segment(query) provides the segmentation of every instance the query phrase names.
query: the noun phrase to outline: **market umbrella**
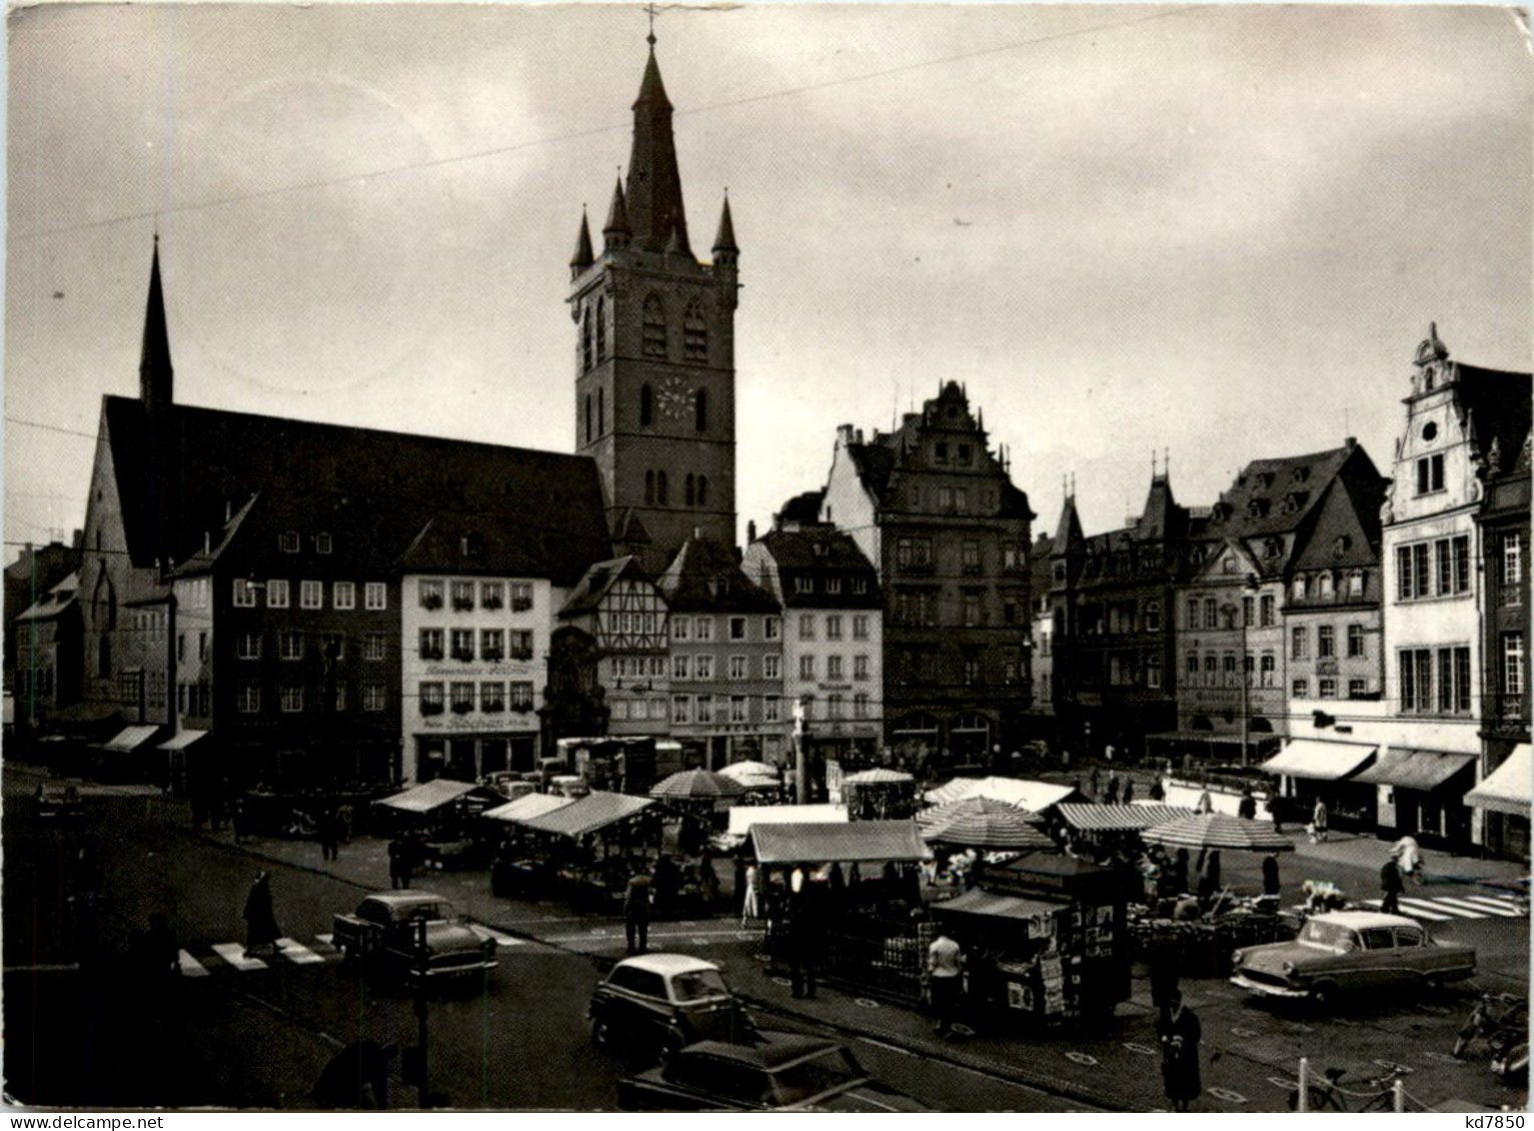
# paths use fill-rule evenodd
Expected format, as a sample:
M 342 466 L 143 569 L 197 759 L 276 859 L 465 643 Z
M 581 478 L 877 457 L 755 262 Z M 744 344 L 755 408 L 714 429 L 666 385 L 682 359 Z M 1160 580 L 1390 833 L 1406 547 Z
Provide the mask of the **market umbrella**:
M 1191 816 L 1181 817 L 1145 830 L 1141 834 L 1144 841 L 1170 847 L 1248 851 L 1292 851 L 1295 847 L 1291 840 L 1275 832 L 1268 824 L 1219 813 L 1200 813 Z
M 776 781 L 780 775 L 779 769 L 773 765 L 759 761 L 747 760 L 730 764 L 719 771 L 720 775 L 740 781 L 745 781 L 757 778 L 770 778 Z
M 695 769 L 672 774 L 654 786 L 650 792 L 651 797 L 677 801 L 709 801 L 737 797 L 744 793 L 746 787 L 732 778 L 703 769 Z
M 915 816 L 923 835 L 929 839 L 934 839 L 956 821 L 963 819 L 994 814 L 1020 815 L 1025 823 L 1031 826 L 1041 824 L 1043 820 L 1039 815 L 1005 802 L 983 797 L 972 797 L 929 809 Z
M 911 774 L 884 768 L 874 768 L 849 775 L 844 778 L 844 784 L 860 785 L 865 784 L 892 784 L 913 782 L 914 778 Z
M 969 847 L 998 849 L 1054 848 L 1054 842 L 1032 824 L 1035 815 L 1015 807 L 985 799 L 975 799 L 987 807 L 976 806 L 923 830 L 924 839 Z

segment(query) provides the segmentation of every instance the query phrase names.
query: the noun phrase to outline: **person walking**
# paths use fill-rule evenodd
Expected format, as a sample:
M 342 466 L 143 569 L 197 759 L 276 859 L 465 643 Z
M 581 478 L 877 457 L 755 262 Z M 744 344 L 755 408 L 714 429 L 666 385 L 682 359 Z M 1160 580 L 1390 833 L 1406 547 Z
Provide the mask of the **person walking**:
M 318 812 L 317 827 L 317 835 L 322 851 L 322 860 L 328 862 L 338 859 L 339 831 L 339 822 L 335 807 L 327 804 Z
M 1099 769 L 1095 764 L 1091 772 L 1089 781 L 1091 794 L 1095 800 L 1099 794 L 1100 778 Z
M 1165 800 L 1165 791 L 1159 774 L 1151 784 L 1148 796 L 1151 801 L 1160 803 Z
M 651 901 L 651 877 L 642 870 L 636 869 L 628 882 L 624 897 L 625 932 L 628 955 L 646 954 Z
M 1387 914 L 1399 914 L 1398 899 L 1404 889 L 1401 869 L 1395 856 L 1391 854 L 1381 867 L 1380 876 L 1382 895 L 1380 911 Z
M 1184 1004 L 1180 989 L 1172 989 L 1168 995 L 1168 1006 L 1158 1017 L 1156 1028 L 1162 1051 L 1162 1073 L 1166 1098 L 1170 1101 L 1174 1112 L 1187 1112 L 1189 1104 L 1202 1092 L 1199 1059 L 1199 1046 L 1201 1039 L 1201 1026 L 1195 1013 Z
M 797 893 L 791 891 L 789 897 L 790 910 L 789 921 L 791 960 L 791 988 L 793 997 L 814 999 L 816 995 L 817 969 L 823 937 L 824 921 L 824 889 L 828 886 L 825 882 L 803 878 L 801 873 L 801 882 Z
M 1124 785 L 1121 801 L 1125 806 L 1133 802 L 1134 784 L 1133 779 L 1126 778 Z
M 1213 812 L 1212 795 L 1206 787 L 1201 793 L 1196 803 L 1196 813 L 1201 814 L 1209 814 Z
M 961 976 L 964 957 L 959 944 L 944 933 L 940 933 L 928 948 L 927 963 L 928 990 L 932 1011 L 937 1020 L 933 1031 L 942 1037 L 950 1036 L 962 982 Z
M 275 955 L 281 932 L 275 917 L 273 899 L 270 887 L 270 874 L 264 871 L 259 873 L 248 894 L 243 913 L 247 926 L 247 940 L 244 953 L 248 959 L 256 949 L 267 948 Z
M 743 929 L 750 921 L 760 918 L 759 872 L 756 864 L 752 863 L 745 867 L 743 885 L 744 891 L 741 922 Z
M 1270 851 L 1264 856 L 1261 866 L 1263 895 L 1277 900 L 1281 892 L 1278 857 L 1276 851 Z
M 1318 798 L 1313 809 L 1311 837 L 1312 843 L 1325 842 L 1328 838 L 1328 812 L 1323 800 Z
M 394 837 L 388 844 L 389 875 L 392 889 L 408 889 L 410 885 L 410 873 L 409 850 L 402 838 Z
M 1266 807 L 1272 821 L 1274 831 L 1279 834 L 1283 833 L 1282 822 L 1282 806 L 1283 800 L 1279 795 L 1276 789 L 1270 791 L 1266 803 Z
M 1238 804 L 1238 817 L 1242 819 L 1251 820 L 1255 819 L 1257 808 L 1256 800 L 1250 787 L 1245 787 Z
M 1120 782 L 1116 771 L 1110 769 L 1107 780 L 1106 791 L 1103 803 L 1110 805 L 1117 804 L 1119 799 Z

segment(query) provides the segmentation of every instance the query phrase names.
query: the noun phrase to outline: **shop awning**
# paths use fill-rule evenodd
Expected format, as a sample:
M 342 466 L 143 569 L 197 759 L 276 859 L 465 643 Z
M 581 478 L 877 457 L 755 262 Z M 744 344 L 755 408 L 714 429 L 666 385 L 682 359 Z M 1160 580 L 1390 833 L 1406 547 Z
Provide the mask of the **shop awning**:
M 1472 807 L 1529 818 L 1531 809 L 1531 744 L 1518 744 L 1504 762 L 1475 788 L 1465 795 L 1465 803 Z
M 1057 811 L 1066 824 L 1079 831 L 1128 831 L 1141 830 L 1194 814 L 1194 809 L 1155 803 L 1122 805 L 1084 804 L 1061 804 Z
M 750 806 L 735 806 L 729 812 L 728 835 L 747 836 L 754 825 L 796 823 L 800 824 L 817 823 L 845 823 L 849 820 L 846 806 L 831 804 L 814 804 L 808 805 Z
M 1358 774 L 1354 780 L 1361 782 L 1393 785 L 1397 787 L 1427 792 L 1440 787 L 1451 778 L 1478 760 L 1477 755 L 1448 753 L 1436 751 L 1405 748 L 1390 748 L 1383 753 L 1375 763 Z
M 603 791 L 594 791 L 568 805 L 520 822 L 528 828 L 577 839 L 635 815 L 653 804 L 650 799 Z
M 411 788 L 390 797 L 378 800 L 375 804 L 406 812 L 426 813 L 452 802 L 477 789 L 476 784 L 445 779 L 439 779 Z
M 158 725 L 136 725 L 126 727 L 108 742 L 102 745 L 102 749 L 114 753 L 129 753 L 150 740 L 159 729 Z
M 912 819 L 840 823 L 812 823 L 755 825 L 750 834 L 758 862 L 764 865 L 843 863 L 867 861 L 913 862 L 929 859 L 931 854 Z
M 987 917 L 1029 921 L 1054 914 L 1065 908 L 1066 904 L 991 893 L 975 888 L 958 895 L 952 899 L 930 905 L 930 910 L 938 914 L 957 913 Z
M 531 793 L 484 812 L 481 816 L 505 822 L 523 822 L 565 807 L 573 803 L 573 799 L 560 795 L 536 793 Z
M 208 734 L 205 730 L 185 728 L 164 743 L 159 744 L 158 749 L 164 751 L 173 751 L 184 750 Z
M 1333 781 L 1348 777 L 1369 761 L 1379 748 L 1372 744 L 1344 743 L 1311 739 L 1295 739 L 1288 743 L 1280 753 L 1264 762 L 1260 768 L 1269 773 L 1314 780 Z
M 1049 807 L 1080 796 L 1072 786 L 1040 781 L 991 776 L 977 779 L 958 778 L 927 792 L 924 796 L 927 801 L 934 804 L 944 804 L 972 797 L 985 797 L 1015 805 L 1035 813 L 1044 813 Z

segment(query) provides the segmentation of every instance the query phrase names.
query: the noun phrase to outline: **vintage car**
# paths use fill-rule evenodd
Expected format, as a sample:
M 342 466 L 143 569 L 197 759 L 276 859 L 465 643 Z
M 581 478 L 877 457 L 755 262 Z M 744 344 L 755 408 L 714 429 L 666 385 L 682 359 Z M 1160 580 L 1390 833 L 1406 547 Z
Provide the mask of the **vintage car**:
M 752 1046 L 704 1040 L 673 1053 L 662 1066 L 618 1081 L 618 1105 L 626 1110 L 720 1111 L 922 1112 L 931 1110 L 905 1094 L 871 1079 L 847 1047 L 825 1037 L 768 1031 Z
M 428 982 L 486 971 L 496 966 L 494 938 L 483 937 L 460 918 L 447 900 L 426 890 L 407 889 L 375 892 L 363 898 L 354 914 L 333 916 L 332 942 L 346 960 L 409 983 L 418 980 L 423 969 Z M 425 929 L 425 954 L 420 953 L 422 923 Z
M 700 1040 L 747 1041 L 756 1039 L 756 1026 L 725 983 L 718 966 L 703 959 L 677 954 L 654 953 L 619 961 L 594 991 L 587 1013 L 594 1042 L 636 1058 L 650 1060 Z
M 58 821 L 75 821 L 85 817 L 85 808 L 76 785 L 48 782 L 38 785 L 33 797 L 35 812 L 40 819 Z
M 1433 942 L 1418 922 L 1403 916 L 1361 911 L 1340 911 L 1311 916 L 1295 940 L 1241 949 L 1234 954 L 1232 983 L 1257 994 L 1280 998 L 1303 998 L 1325 1005 L 1340 993 L 1430 986 L 1470 977 L 1477 971 L 1475 949 L 1459 944 Z

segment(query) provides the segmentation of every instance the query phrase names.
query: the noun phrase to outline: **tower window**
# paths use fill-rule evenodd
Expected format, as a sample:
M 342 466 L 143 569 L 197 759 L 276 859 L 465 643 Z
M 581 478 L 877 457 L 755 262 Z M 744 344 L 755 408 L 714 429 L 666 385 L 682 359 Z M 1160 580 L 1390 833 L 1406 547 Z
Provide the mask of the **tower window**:
M 684 317 L 684 356 L 687 361 L 703 363 L 707 361 L 708 345 L 708 331 L 701 304 L 695 299 L 687 307 Z
M 597 436 L 605 435 L 605 390 L 599 387 L 597 391 Z
M 655 500 L 655 472 L 652 470 L 647 470 L 645 474 L 644 500 L 647 505 L 653 504 Z
M 689 507 L 693 506 L 695 501 L 694 476 L 690 474 L 685 477 L 684 496 L 685 505 Z
M 642 352 L 645 357 L 664 358 L 667 354 L 667 333 L 664 307 L 661 300 L 657 295 L 651 294 L 645 300 L 643 308 L 642 331 Z
M 699 432 L 708 431 L 708 401 L 707 390 L 699 388 L 694 394 L 695 424 L 695 430 Z
M 664 506 L 669 505 L 669 496 L 667 475 L 665 470 L 657 471 L 656 480 L 656 491 L 657 501 L 659 505 Z
M 644 427 L 651 426 L 653 419 L 653 392 L 651 386 L 647 383 L 641 386 L 639 397 L 639 411 L 640 425 Z
M 697 479 L 697 506 L 702 507 L 707 505 L 707 501 L 708 481 L 706 476 L 699 475 Z
M 591 442 L 593 438 L 593 408 L 591 395 L 589 393 L 585 399 L 585 438 L 587 443 Z
M 593 364 L 593 336 L 592 313 L 589 307 L 585 310 L 582 333 L 582 358 L 584 370 L 589 370 Z
M 605 298 L 599 296 L 596 313 L 595 344 L 596 361 L 599 363 L 605 360 L 607 355 L 607 332 L 605 302 Z

